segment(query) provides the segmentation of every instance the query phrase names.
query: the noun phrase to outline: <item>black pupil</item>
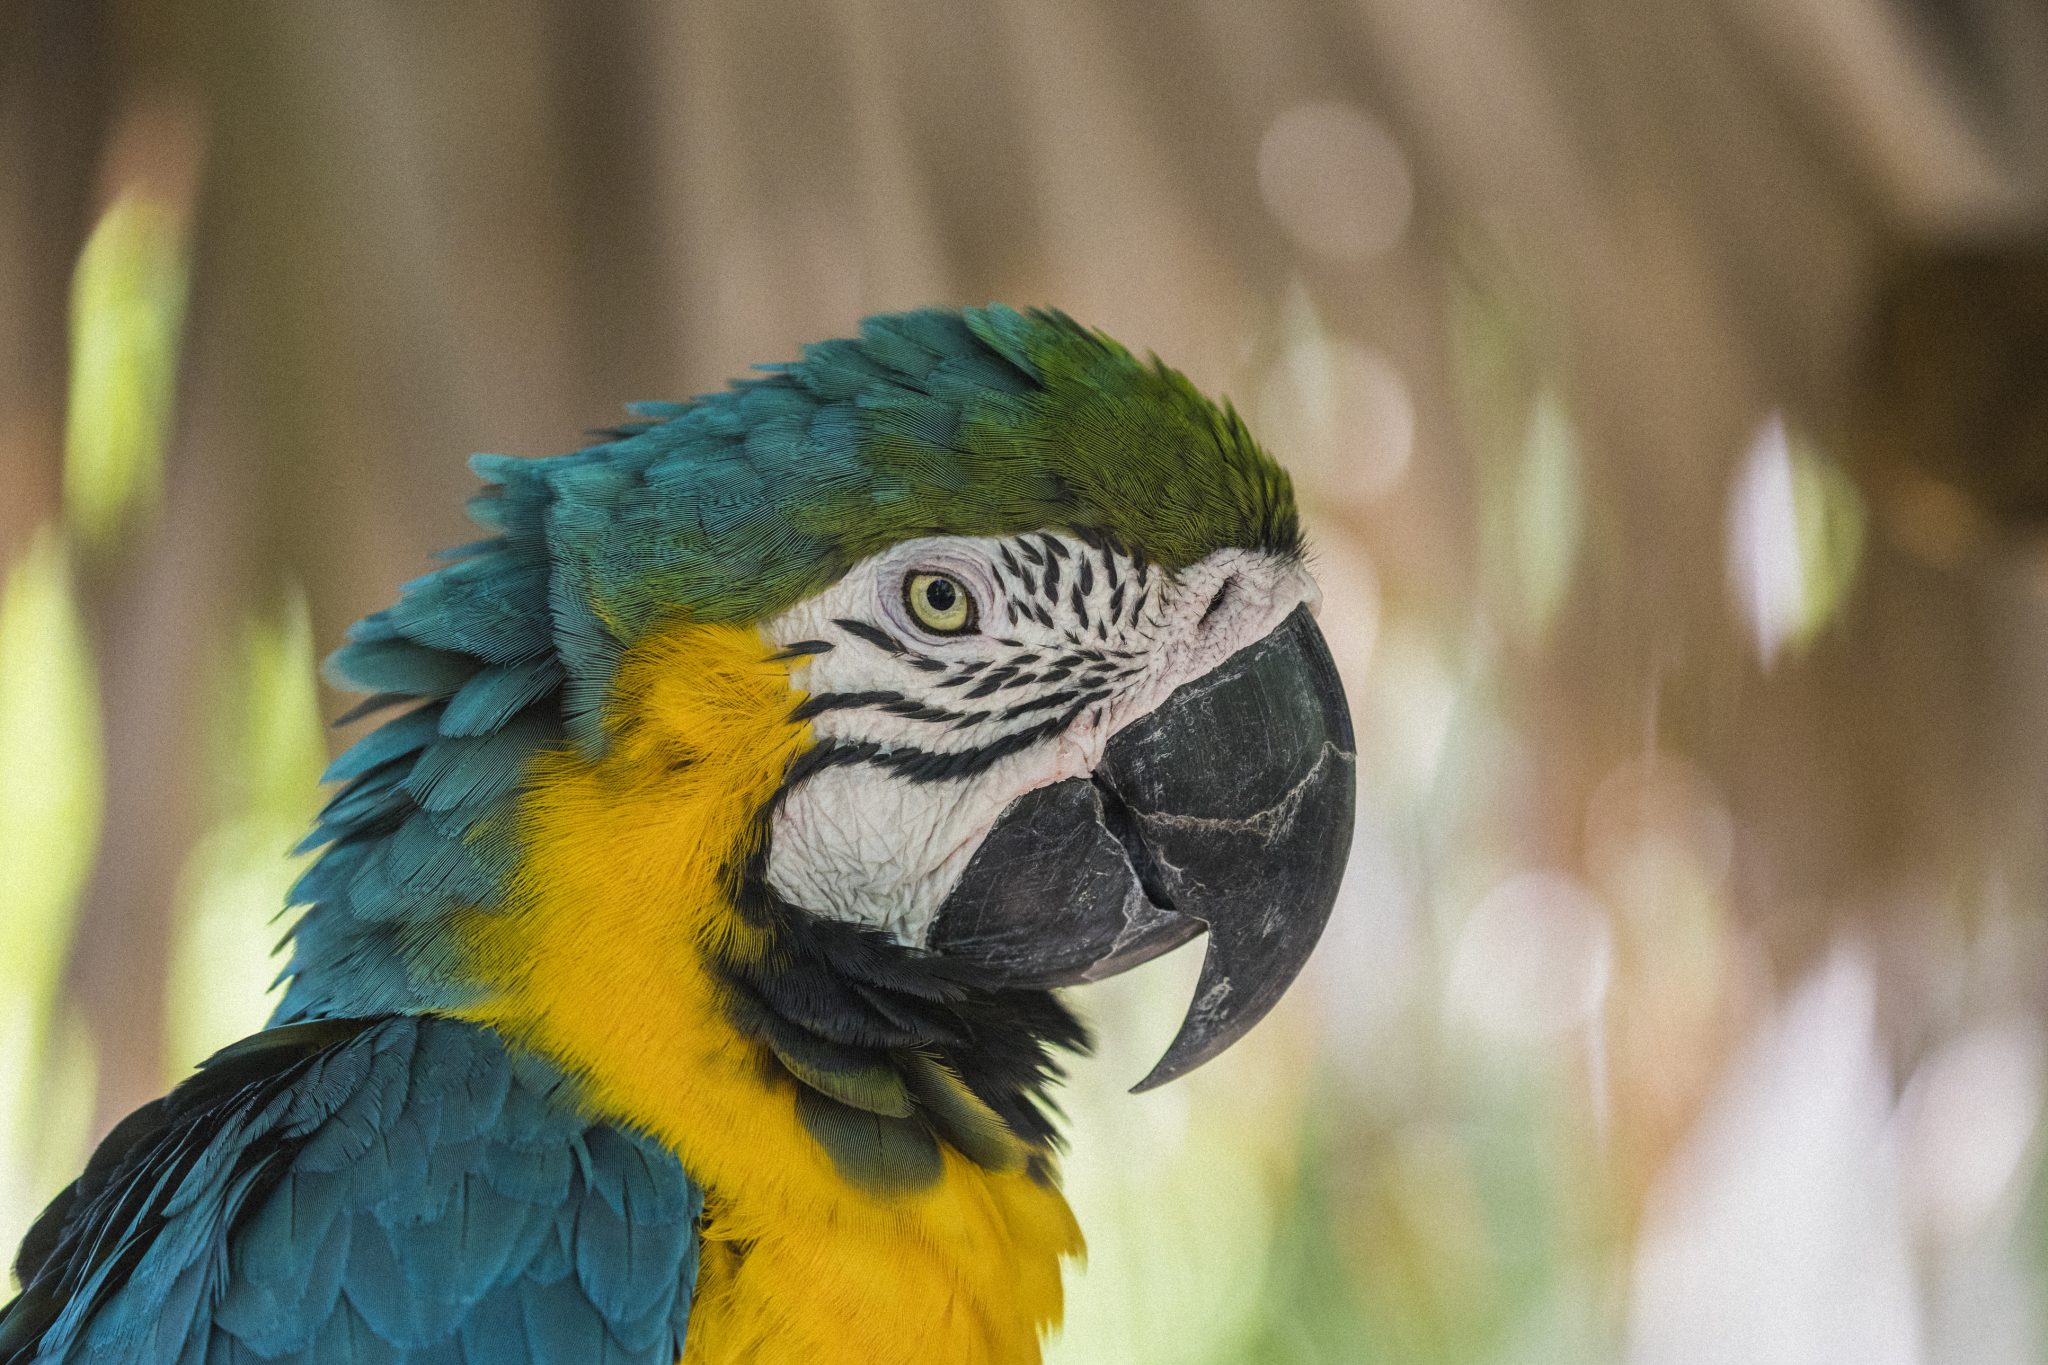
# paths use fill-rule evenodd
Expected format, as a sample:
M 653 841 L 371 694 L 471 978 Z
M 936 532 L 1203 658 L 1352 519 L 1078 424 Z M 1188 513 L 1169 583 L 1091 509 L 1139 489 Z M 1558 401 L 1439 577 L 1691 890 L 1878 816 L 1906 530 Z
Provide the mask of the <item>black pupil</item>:
M 956 602 L 957 592 L 953 582 L 943 578 L 938 578 L 927 583 L 925 594 L 928 605 L 936 612 L 943 614 L 951 611 Z

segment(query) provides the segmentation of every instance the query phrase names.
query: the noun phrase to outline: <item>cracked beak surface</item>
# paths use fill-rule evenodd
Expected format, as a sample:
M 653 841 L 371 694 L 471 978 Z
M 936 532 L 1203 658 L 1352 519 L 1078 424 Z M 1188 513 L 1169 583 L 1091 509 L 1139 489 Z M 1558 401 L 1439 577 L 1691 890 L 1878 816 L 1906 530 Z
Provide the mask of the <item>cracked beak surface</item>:
M 1173 692 L 1161 706 L 1116 734 L 1094 774 L 1031 791 L 1013 802 L 986 837 L 933 925 L 931 950 L 981 963 L 1012 985 L 1060 986 L 1113 976 L 1206 931 L 1207 949 L 1193 1004 L 1164 1056 L 1135 1090 L 1162 1085 L 1221 1052 L 1263 1018 L 1305 964 L 1330 914 L 1349 850 L 1355 808 L 1355 742 L 1336 667 L 1305 606 L 1264 637 Z

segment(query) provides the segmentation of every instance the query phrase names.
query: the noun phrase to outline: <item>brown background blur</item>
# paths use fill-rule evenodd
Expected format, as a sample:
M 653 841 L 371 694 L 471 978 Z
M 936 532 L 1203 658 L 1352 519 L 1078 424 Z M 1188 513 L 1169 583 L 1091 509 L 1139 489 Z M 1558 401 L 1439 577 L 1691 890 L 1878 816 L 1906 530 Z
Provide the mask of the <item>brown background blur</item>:
M 1064 1359 L 2014 1361 L 2043 1358 L 2034 1157 L 2048 976 L 2048 564 L 2033 545 L 2048 486 L 2048 15 L 2021 0 L 1207 0 L 1192 3 L 534 0 L 498 4 L 19 0 L 0 14 L 0 563 L 14 578 L 13 693 L 0 658 L 0 922 L 16 877 L 14 1013 L 0 1023 L 14 1107 L 0 1110 L 0 1229 L 11 1238 L 81 1143 L 225 1038 L 180 1025 L 180 993 L 259 1001 L 282 849 L 313 798 L 307 762 L 278 760 L 274 793 L 237 785 L 247 744 L 319 747 L 289 709 L 307 662 L 466 529 L 466 452 L 557 453 L 636 399 L 687 396 L 886 308 L 993 300 L 1060 306 L 1234 398 L 1301 483 L 1365 751 L 1366 810 L 1348 896 L 1308 979 L 1246 1057 L 1157 1101 L 1121 1097 L 1143 1060 L 1114 1051 L 1081 1077 L 1072 1181 L 1097 1248 Z M 1162 1032 L 1181 967 L 1103 996 L 1101 1022 Z M 256 944 L 255 959 L 194 955 L 191 923 L 228 864 L 259 880 L 200 941 Z M 39 716 L 76 701 L 81 748 L 44 751 Z M 85 764 L 64 814 L 45 763 Z

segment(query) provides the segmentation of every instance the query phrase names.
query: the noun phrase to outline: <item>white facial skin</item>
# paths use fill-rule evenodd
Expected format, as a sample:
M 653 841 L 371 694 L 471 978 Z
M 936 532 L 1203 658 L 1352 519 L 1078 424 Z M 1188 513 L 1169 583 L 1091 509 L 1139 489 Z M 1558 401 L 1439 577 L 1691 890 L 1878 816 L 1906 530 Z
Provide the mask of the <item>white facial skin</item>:
M 821 745 L 860 746 L 858 760 L 824 767 L 789 791 L 772 821 L 768 881 L 780 896 L 817 914 L 880 928 L 907 945 L 923 946 L 935 916 L 987 832 L 1013 800 L 1030 789 L 1093 772 L 1114 733 L 1159 706 L 1171 692 L 1268 634 L 1302 603 L 1320 604 L 1307 568 L 1287 557 L 1237 549 L 1220 551 L 1172 576 L 1118 551 L 1058 533 L 1006 538 L 935 537 L 903 543 L 859 565 L 834 586 L 766 624 L 763 634 L 783 649 L 829 645 L 792 665 L 792 684 L 809 695 L 814 734 Z M 906 601 L 906 580 L 914 573 L 945 574 L 972 597 L 978 626 L 963 634 L 939 634 L 923 626 Z

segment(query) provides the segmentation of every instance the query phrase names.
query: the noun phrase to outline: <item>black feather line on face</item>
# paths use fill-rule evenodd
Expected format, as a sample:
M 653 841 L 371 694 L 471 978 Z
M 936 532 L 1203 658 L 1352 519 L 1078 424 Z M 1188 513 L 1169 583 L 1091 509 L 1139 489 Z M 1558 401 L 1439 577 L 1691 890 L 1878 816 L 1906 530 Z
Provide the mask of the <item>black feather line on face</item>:
M 895 637 L 869 623 L 851 618 L 835 618 L 833 623 L 857 638 L 901 659 L 916 669 L 926 672 L 946 672 L 951 666 L 938 659 L 912 651 Z
M 903 700 L 883 704 L 880 709 L 891 716 L 920 722 L 947 724 L 957 727 L 969 725 L 988 718 L 986 712 L 973 710 L 957 711 L 908 700 Z
M 954 781 L 978 776 L 1005 758 L 1029 748 L 1061 732 L 1077 718 L 1078 712 L 1070 711 L 1028 728 L 1005 736 L 977 748 L 954 752 L 927 751 L 906 747 L 900 747 L 866 756 L 861 760 L 897 773 L 917 782 Z
M 1076 711 L 1095 701 L 1106 699 L 1108 693 L 1104 690 L 1077 695 L 1072 692 L 1059 692 L 1049 694 L 1018 703 L 999 713 L 998 719 L 1011 720 L 1058 706 L 1069 706 Z
M 901 656 L 908 653 L 905 646 L 889 634 L 865 622 L 850 618 L 835 618 L 833 624 L 846 631 L 851 635 L 891 654 Z
M 792 710 L 790 720 L 797 722 L 807 721 L 831 710 L 851 709 L 889 702 L 898 702 L 905 699 L 902 693 L 885 690 L 812 694 Z
M 867 764 L 919 781 L 960 780 L 977 776 L 1001 761 L 1057 734 L 1079 717 L 1079 708 L 1071 708 L 1060 715 L 976 747 L 957 751 L 932 751 L 909 746 L 885 746 L 875 742 L 828 739 L 807 750 L 791 763 L 768 808 L 771 812 L 798 785 L 828 768 Z M 981 686 L 989 688 L 998 675 L 992 674 Z
M 1011 664 L 996 668 L 985 674 L 977 685 L 964 694 L 968 699 L 977 699 L 987 696 L 1000 688 L 1009 679 L 1017 675 L 1018 669 Z
M 964 725 L 987 719 L 989 712 L 974 710 L 959 711 L 915 701 L 898 692 L 885 690 L 814 694 L 794 708 L 790 716 L 795 722 L 807 721 L 827 712 L 838 710 L 872 708 L 897 717 L 924 722 Z

